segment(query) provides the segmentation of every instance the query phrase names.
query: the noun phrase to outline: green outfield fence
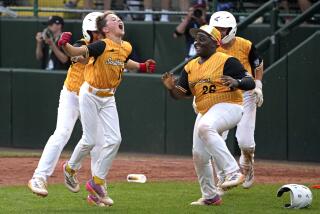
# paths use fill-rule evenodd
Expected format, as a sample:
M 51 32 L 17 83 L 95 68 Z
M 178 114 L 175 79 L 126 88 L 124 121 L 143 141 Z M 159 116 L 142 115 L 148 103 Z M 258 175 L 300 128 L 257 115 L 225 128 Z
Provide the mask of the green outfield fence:
M 320 145 L 318 141 L 320 137 L 319 119 L 320 115 L 318 108 L 320 101 L 320 94 L 318 89 L 317 82 L 320 78 L 319 68 L 320 64 L 318 57 L 320 53 L 320 34 L 319 30 L 267 69 L 264 80 L 264 96 L 265 102 L 262 108 L 258 108 L 256 130 L 257 158 L 302 161 L 311 161 L 320 162 Z M 191 100 L 175 101 L 168 94 L 162 85 L 160 75 L 125 74 L 123 82 L 117 92 L 116 97 L 123 139 L 120 151 L 167 154 L 191 155 L 193 126 L 195 115 L 191 106 Z M 20 69 L 0 69 L 0 147 L 29 148 L 43 148 L 47 140 L 55 128 L 56 117 L 59 95 L 66 72 L 49 72 L 40 70 Z M 72 137 L 68 148 L 72 148 L 81 137 L 81 126 L 78 124 Z M 229 136 L 228 145 L 233 153 L 235 147 L 232 136 Z

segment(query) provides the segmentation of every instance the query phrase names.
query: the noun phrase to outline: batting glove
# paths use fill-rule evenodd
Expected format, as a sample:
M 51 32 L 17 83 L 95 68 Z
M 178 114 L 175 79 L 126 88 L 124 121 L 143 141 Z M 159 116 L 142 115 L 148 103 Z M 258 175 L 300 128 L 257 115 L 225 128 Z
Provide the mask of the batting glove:
M 63 32 L 60 37 L 58 41 L 58 45 L 59 47 L 64 46 L 71 41 L 72 33 L 70 32 Z
M 263 103 L 264 99 L 263 101 L 262 85 L 262 82 L 259 80 L 255 80 L 256 87 L 255 88 L 253 92 L 255 94 L 256 98 L 256 103 L 257 107 L 261 107 Z
M 150 59 L 146 60 L 144 63 L 140 63 L 139 66 L 139 70 L 143 73 L 154 73 L 156 68 L 156 62 L 154 61 L 155 60 Z

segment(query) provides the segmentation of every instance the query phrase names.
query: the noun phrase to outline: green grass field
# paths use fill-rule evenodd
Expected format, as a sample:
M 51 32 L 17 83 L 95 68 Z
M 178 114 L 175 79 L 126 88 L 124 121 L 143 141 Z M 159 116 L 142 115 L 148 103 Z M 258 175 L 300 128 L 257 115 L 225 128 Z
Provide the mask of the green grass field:
M 110 196 L 114 199 L 115 203 L 113 207 L 89 207 L 86 202 L 86 192 L 83 186 L 81 191 L 77 194 L 69 192 L 63 185 L 49 185 L 49 197 L 41 198 L 31 193 L 26 186 L 8 187 L 0 187 L 0 213 L 98 213 L 135 213 L 139 214 L 150 213 L 166 213 L 170 214 L 177 213 L 217 213 L 221 214 L 248 213 L 254 214 L 263 213 L 270 213 L 274 214 L 279 213 L 320 213 L 320 204 L 319 200 L 320 194 L 320 190 L 312 190 L 313 194 L 313 202 L 311 208 L 299 210 L 289 210 L 282 207 L 284 203 L 289 201 L 289 194 L 287 193 L 280 198 L 276 198 L 276 191 L 282 185 L 257 185 L 248 191 L 241 188 L 233 189 L 223 197 L 223 205 L 206 207 L 200 206 L 192 207 L 188 204 L 194 200 L 198 199 L 200 195 L 199 188 L 197 183 L 183 182 L 150 182 L 145 184 L 129 183 L 110 183 L 109 188 Z

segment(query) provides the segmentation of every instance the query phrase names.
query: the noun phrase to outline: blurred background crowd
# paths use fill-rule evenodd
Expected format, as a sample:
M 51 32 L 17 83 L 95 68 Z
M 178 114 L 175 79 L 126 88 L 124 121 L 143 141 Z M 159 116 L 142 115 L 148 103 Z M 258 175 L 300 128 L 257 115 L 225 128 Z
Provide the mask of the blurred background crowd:
M 254 24 L 269 23 L 273 33 L 279 27 L 271 27 L 276 25 L 279 26 L 290 23 L 294 18 L 300 15 L 318 1 L 316 0 L 250 0 L 246 1 L 242 0 L 0 0 L 0 18 L 8 16 L 10 17 L 29 18 L 35 18 L 43 23 L 47 26 L 38 26 L 39 30 L 35 34 L 36 45 L 28 49 L 35 49 L 35 57 L 40 64 L 38 67 L 48 70 L 65 70 L 69 66 L 70 61 L 66 55 L 56 45 L 62 31 L 68 30 L 74 32 L 79 32 L 71 27 L 77 22 L 80 22 L 86 14 L 96 11 L 114 10 L 120 18 L 126 21 L 139 24 L 143 22 L 150 24 L 159 24 L 163 27 L 165 22 L 174 27 L 163 35 L 154 35 L 150 43 L 150 50 L 139 43 L 140 37 L 135 39 L 135 35 L 131 35 L 126 38 L 134 44 L 133 58 L 138 61 L 143 60 L 138 57 L 145 50 L 153 51 L 156 56 L 158 53 L 157 46 L 154 41 L 162 36 L 165 37 L 163 45 L 169 45 L 168 41 L 176 43 L 183 41 L 184 47 L 182 51 L 175 51 L 179 57 L 183 56 L 185 61 L 196 54 L 193 45 L 194 40 L 189 33 L 189 29 L 196 28 L 208 23 L 212 13 L 218 11 L 228 11 L 234 14 L 238 24 L 244 21 L 249 16 L 258 11 L 269 3 L 269 11 L 263 13 L 253 20 Z M 317 12 L 311 16 L 304 19 L 302 24 L 320 24 L 320 16 Z M 161 59 L 166 63 L 162 63 L 166 69 L 178 63 L 171 60 L 165 60 L 162 54 Z M 155 30 L 148 31 L 143 27 L 143 34 L 151 33 Z M 278 15 L 272 14 L 273 8 L 276 8 Z M 272 22 L 272 17 L 276 17 L 276 24 Z M 270 1 L 274 6 L 270 8 Z M 134 30 L 139 31 L 136 25 Z M 130 25 L 127 25 L 128 28 L 130 32 Z
M 42 7 L 66 9 L 66 11 L 71 10 L 104 10 L 127 11 L 129 13 L 121 13 L 121 17 L 125 20 L 154 21 L 159 21 L 163 22 L 176 21 L 180 18 L 177 14 L 179 12 L 187 12 L 192 5 L 193 4 L 201 4 L 204 0 L 126 0 L 36 0 L 0 0 L 0 7 L 4 8 L 7 7 L 19 7 L 20 9 L 18 13 L 19 16 L 27 16 L 31 14 L 24 12 L 23 7 L 34 7 L 36 2 L 38 7 Z M 217 11 L 226 10 L 232 12 L 248 12 L 253 11 L 266 2 L 266 0 L 250 0 L 246 1 L 242 0 L 206 0 L 206 11 Z M 276 2 L 280 2 L 280 8 L 282 12 L 290 14 L 291 13 L 297 13 L 302 12 L 309 8 L 316 0 L 275 0 Z M 290 21 L 290 15 L 282 20 L 285 22 Z M 64 12 L 65 18 L 75 18 L 67 15 Z M 317 21 L 314 17 L 310 22 L 316 22 Z

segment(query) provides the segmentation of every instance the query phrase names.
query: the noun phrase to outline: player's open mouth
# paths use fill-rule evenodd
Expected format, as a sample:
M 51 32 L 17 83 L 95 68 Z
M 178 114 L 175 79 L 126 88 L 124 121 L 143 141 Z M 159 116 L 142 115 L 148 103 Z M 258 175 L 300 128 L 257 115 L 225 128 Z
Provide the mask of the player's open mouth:
M 199 45 L 195 44 L 194 46 L 196 51 L 198 52 L 202 49 L 201 48 Z
M 123 24 L 119 24 L 119 29 L 123 30 Z

